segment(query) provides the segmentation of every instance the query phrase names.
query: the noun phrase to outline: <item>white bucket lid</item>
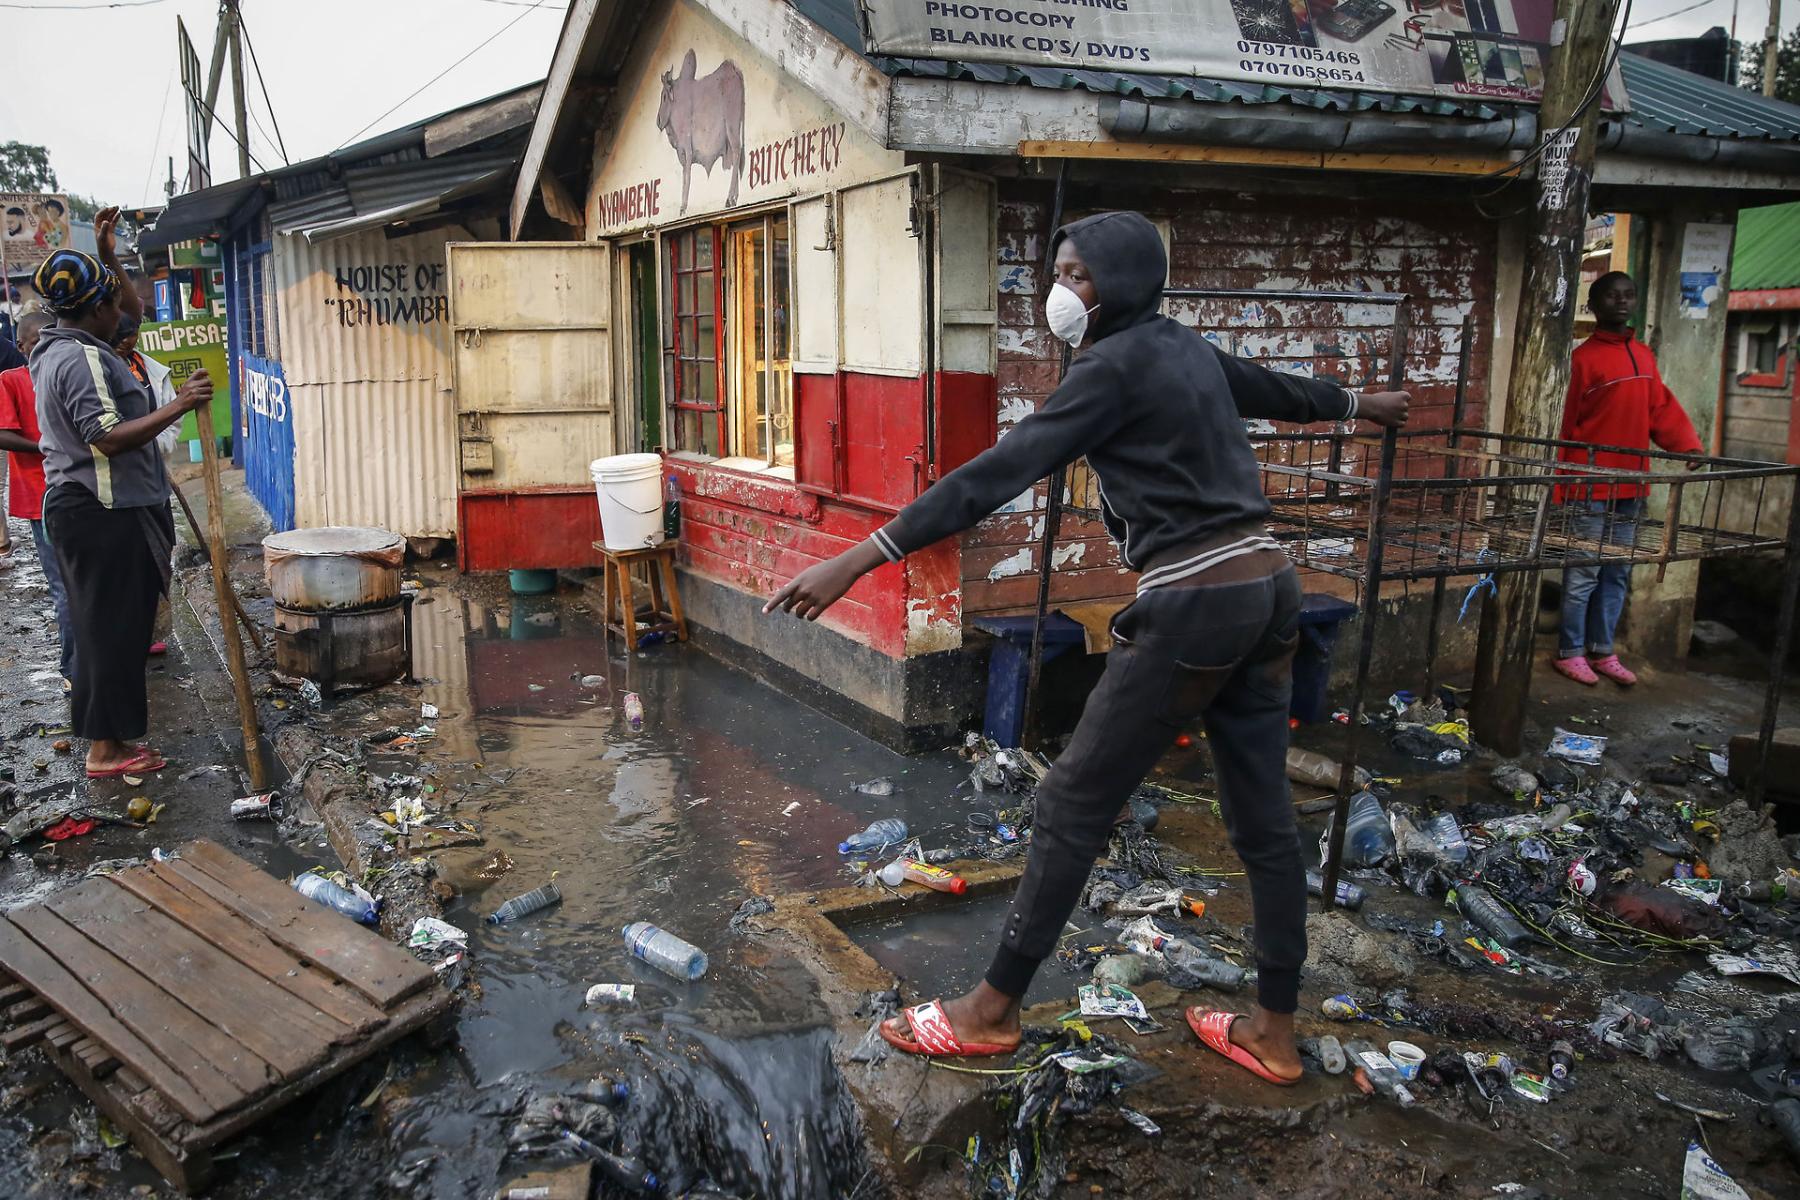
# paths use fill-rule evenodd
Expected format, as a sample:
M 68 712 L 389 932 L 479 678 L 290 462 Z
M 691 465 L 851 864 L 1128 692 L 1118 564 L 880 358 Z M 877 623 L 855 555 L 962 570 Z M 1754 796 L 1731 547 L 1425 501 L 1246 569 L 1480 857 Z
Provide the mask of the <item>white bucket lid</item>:
M 663 462 L 661 455 L 650 453 L 633 453 L 610 456 L 594 460 L 589 465 L 590 475 L 595 481 L 606 480 L 635 479 L 661 473 Z

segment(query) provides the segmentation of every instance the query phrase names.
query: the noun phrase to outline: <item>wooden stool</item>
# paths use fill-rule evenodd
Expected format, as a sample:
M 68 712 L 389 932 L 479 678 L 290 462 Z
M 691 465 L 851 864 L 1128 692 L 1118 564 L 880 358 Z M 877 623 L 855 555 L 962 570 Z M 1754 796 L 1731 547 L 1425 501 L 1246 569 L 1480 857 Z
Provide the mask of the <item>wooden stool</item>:
M 592 544 L 603 556 L 602 612 L 605 629 L 623 636 L 628 650 L 637 649 L 640 637 L 653 633 L 673 634 L 681 642 L 689 639 L 674 568 L 675 542 L 667 541 L 657 546 L 626 550 L 610 550 L 599 540 Z M 643 563 L 648 572 L 652 614 L 647 622 L 639 624 L 633 587 L 632 566 Z

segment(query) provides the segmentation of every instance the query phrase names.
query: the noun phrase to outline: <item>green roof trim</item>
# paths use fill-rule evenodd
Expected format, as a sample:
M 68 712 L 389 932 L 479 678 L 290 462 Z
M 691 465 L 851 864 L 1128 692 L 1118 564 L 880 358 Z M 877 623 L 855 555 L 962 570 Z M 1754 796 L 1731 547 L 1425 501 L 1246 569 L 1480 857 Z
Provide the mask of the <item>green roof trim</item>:
M 1732 291 L 1782 289 L 1800 287 L 1800 201 L 1741 211 L 1738 215 L 1730 278 Z

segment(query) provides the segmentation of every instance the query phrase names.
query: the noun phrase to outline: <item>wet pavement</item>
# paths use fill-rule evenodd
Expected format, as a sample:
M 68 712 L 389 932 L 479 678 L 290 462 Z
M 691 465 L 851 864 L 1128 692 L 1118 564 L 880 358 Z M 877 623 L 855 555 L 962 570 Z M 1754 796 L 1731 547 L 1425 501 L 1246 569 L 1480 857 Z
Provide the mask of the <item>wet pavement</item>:
M 920 1148 L 899 1194 L 964 1195 L 968 1186 L 952 1158 L 970 1133 L 995 1127 L 981 1116 L 983 1081 L 892 1060 L 848 1081 L 833 1058 L 844 1030 L 816 979 L 783 939 L 734 933 L 729 918 L 750 895 L 787 896 L 853 882 L 836 843 L 877 817 L 900 816 L 928 846 L 969 846 L 968 813 L 995 805 L 969 788 L 967 763 L 953 752 L 901 757 L 686 645 L 608 655 L 583 592 L 566 584 L 555 597 L 511 597 L 499 579 L 461 579 L 437 562 L 418 567 L 416 686 L 395 685 L 318 712 L 280 688 L 265 717 L 325 729 L 344 747 L 387 729 L 432 728 L 413 752 L 368 754 L 370 774 L 418 774 L 445 816 L 471 823 L 482 843 L 435 854 L 455 892 L 442 916 L 471 934 L 454 1045 L 440 1052 L 413 1041 L 352 1071 L 239 1142 L 212 1195 L 481 1197 L 542 1161 L 507 1153 L 521 1099 L 607 1075 L 635 1089 L 618 1113 L 620 1145 L 660 1172 L 671 1194 L 709 1179 L 728 1194 L 808 1199 L 879 1194 L 866 1137 Z M 1735 1113 L 1736 1121 L 1706 1123 L 1713 1151 L 1755 1195 L 1797 1194 L 1800 1178 L 1753 1116 L 1740 1079 L 1707 1076 L 1679 1063 L 1584 1062 L 1574 1094 L 1546 1107 L 1509 1104 L 1489 1113 L 1445 1095 L 1405 1112 L 1357 1096 L 1344 1079 L 1314 1076 L 1280 1095 L 1200 1050 L 1181 1022 L 1180 1003 L 1246 1004 L 1248 998 L 1144 989 L 1167 1030 L 1141 1038 L 1107 1029 L 1164 1074 L 1125 1095 L 1166 1129 L 1158 1142 L 1105 1115 L 1068 1133 L 1069 1174 L 1053 1194 L 1475 1196 L 1515 1181 L 1561 1196 L 1674 1196 L 1692 1117 L 1653 1098 L 1656 1091 Z M 100 1146 L 89 1106 L 28 1052 L 0 1072 L 0 1192 L 43 1197 L 166 1194 L 134 1152 Z M 1630 775 L 1742 728 L 1757 700 L 1751 688 L 1721 677 L 1649 675 L 1633 701 L 1541 680 L 1529 739 L 1540 747 L 1554 724 L 1612 733 L 1609 767 Z M 1349 1032 L 1316 1016 L 1320 999 L 1344 987 L 1406 986 L 1419 1001 L 1531 1018 L 1586 1020 L 1608 989 L 1669 989 L 1704 960 L 1594 972 L 1572 986 L 1402 959 L 1387 982 L 1321 955 L 1302 998 L 1302 1033 Z M 1008 899 L 1005 891 L 850 927 L 851 939 L 903 980 L 907 1002 L 961 989 L 980 975 Z M 154 831 L 105 829 L 62 853 L 79 864 L 206 835 L 280 874 L 336 859 L 316 833 L 281 845 L 270 826 L 233 826 L 220 815 L 236 788 L 209 774 L 167 791 L 170 806 Z M 229 761 L 215 730 L 234 730 L 229 698 L 188 614 L 169 662 L 151 678 L 158 733 L 179 761 Z M 54 693 L 11 689 L 45 652 L 41 627 L 1 659 L 3 751 L 23 779 L 48 736 Z M 1404 798 L 1491 799 L 1486 762 L 1442 770 L 1376 748 L 1374 765 Z M 626 955 L 619 928 L 641 918 L 668 928 L 709 953 L 708 975 L 691 985 L 654 973 Z M 1168 804 L 1159 833 L 1184 861 L 1231 872 L 1237 867 L 1206 804 Z M 78 878 L 75 864 L 42 871 L 14 851 L 0 876 L 0 904 Z M 1243 881 L 1223 874 L 1207 923 L 1228 941 L 1250 918 Z M 1050 963 L 1029 998 L 1041 1023 L 1065 1011 L 1081 975 Z M 507 926 L 484 921 L 502 901 L 555 878 L 563 903 Z M 1202 797 L 1209 786 L 1203 742 L 1164 761 L 1164 782 Z M 1793 993 L 1760 980 L 1694 1003 L 1763 1008 Z M 1363 913 L 1448 917 L 1441 907 L 1390 886 Z M 1502 1033 L 1458 1041 L 1361 1028 L 1379 1045 L 1398 1035 L 1428 1047 L 1509 1048 Z M 635 1006 L 584 1009 L 585 990 L 602 982 L 636 984 Z M 1334 753 L 1341 727 L 1304 729 L 1301 743 Z M 622 715 L 625 691 L 643 698 L 644 728 L 633 731 Z M 52 758 L 46 784 L 73 775 L 69 760 Z M 497 851 L 512 864 L 498 876 L 485 866 Z M 886 779 L 891 795 L 855 787 Z M 30 588 L 16 571 L 0 588 Z

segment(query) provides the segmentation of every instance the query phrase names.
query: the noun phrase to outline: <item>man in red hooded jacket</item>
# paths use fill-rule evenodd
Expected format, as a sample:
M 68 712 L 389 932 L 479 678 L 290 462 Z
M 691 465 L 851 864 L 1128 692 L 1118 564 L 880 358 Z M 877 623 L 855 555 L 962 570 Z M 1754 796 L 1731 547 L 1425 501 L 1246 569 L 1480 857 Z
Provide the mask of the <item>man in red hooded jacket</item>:
M 1629 471 L 1646 471 L 1650 443 L 1670 452 L 1699 454 L 1704 450 L 1690 420 L 1661 377 L 1652 352 L 1634 337 L 1628 323 L 1637 301 L 1636 285 L 1624 272 L 1609 272 L 1593 282 L 1587 303 L 1596 320 L 1597 332 L 1575 349 L 1560 438 L 1609 448 L 1592 453 L 1591 466 Z M 1580 683 L 1594 686 L 1602 674 L 1622 686 L 1634 684 L 1637 676 L 1619 661 L 1613 640 L 1629 587 L 1630 567 L 1626 562 L 1566 567 L 1556 671 Z M 1636 482 L 1566 484 L 1558 493 L 1574 510 L 1568 532 L 1581 539 L 1632 545 L 1647 485 Z M 1588 451 L 1566 448 L 1559 455 L 1564 462 L 1591 464 Z

